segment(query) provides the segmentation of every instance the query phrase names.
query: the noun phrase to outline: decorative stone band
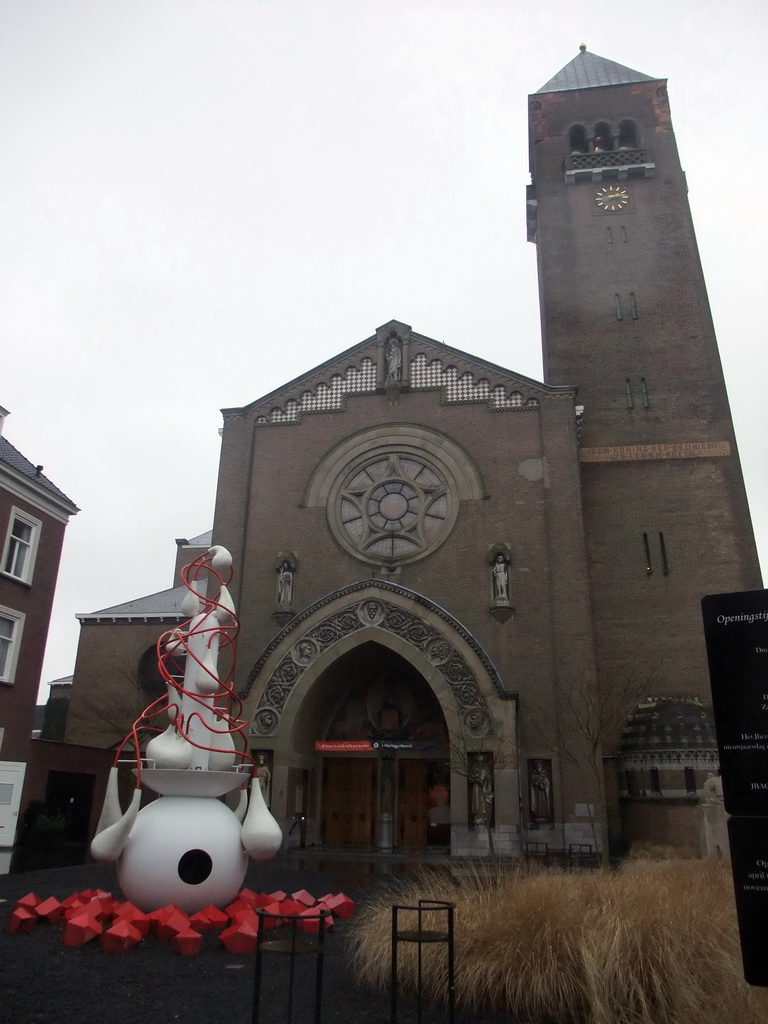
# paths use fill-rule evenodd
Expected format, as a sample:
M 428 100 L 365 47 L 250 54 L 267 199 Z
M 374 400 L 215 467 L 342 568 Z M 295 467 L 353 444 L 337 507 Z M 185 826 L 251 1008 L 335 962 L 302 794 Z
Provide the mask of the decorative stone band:
M 336 611 L 300 634 L 267 680 L 253 717 L 253 733 L 267 735 L 275 732 L 288 697 L 304 672 L 322 652 L 349 634 L 366 627 L 374 626 L 396 635 L 417 649 L 440 673 L 454 695 L 465 728 L 470 735 L 478 737 L 487 735 L 492 726 L 486 700 L 470 668 L 460 653 L 444 635 L 418 617 L 384 600 L 369 598 Z
M 536 411 L 539 406 L 539 395 L 527 392 L 535 390 L 535 385 L 526 383 L 526 394 L 511 386 L 507 374 L 501 382 L 477 377 L 469 370 L 460 372 L 454 364 L 446 364 L 439 358 L 428 359 L 425 353 L 419 353 L 409 364 L 408 380 L 411 391 L 442 391 L 441 402 L 446 405 L 484 403 L 491 412 L 522 411 Z M 306 414 L 340 412 L 345 409 L 347 396 L 376 394 L 376 365 L 371 357 L 362 358 L 359 367 L 349 366 L 343 375 L 334 372 L 328 381 L 304 382 L 304 390 L 288 398 L 257 416 L 256 426 L 261 427 L 299 423 Z
M 732 453 L 729 441 L 706 441 L 699 442 L 663 443 L 658 444 L 589 447 L 580 449 L 579 458 L 581 462 L 619 462 L 641 460 L 658 460 L 715 457 L 726 457 Z
M 692 746 L 688 748 L 671 750 L 650 750 L 634 751 L 630 753 L 621 753 L 619 757 L 619 769 L 625 771 L 641 771 L 653 767 L 663 770 L 680 770 L 684 767 L 692 767 L 719 772 L 719 756 L 716 748 L 701 748 Z

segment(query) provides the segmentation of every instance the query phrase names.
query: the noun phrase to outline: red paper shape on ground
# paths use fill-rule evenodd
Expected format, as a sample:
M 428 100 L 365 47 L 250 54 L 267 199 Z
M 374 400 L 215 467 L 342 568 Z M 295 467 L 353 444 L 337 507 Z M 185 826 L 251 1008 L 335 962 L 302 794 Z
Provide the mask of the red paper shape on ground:
M 7 931 L 11 934 L 17 934 L 29 932 L 33 930 L 38 919 L 35 911 L 21 905 L 12 911 L 7 923 Z
M 279 927 L 282 923 L 281 919 L 279 917 L 262 917 L 263 925 L 264 929 L 273 929 Z M 277 903 L 271 903 L 262 908 L 266 914 L 280 915 L 280 905 Z
M 220 938 L 222 943 L 229 952 L 240 953 L 251 953 L 255 950 L 259 921 L 258 917 L 255 926 L 251 924 L 249 920 L 243 919 L 221 933 Z
M 331 910 L 336 917 L 341 918 L 348 918 L 354 915 L 355 909 L 355 905 L 353 901 L 343 893 L 339 893 L 335 895 L 324 897 L 321 902 Z
M 156 922 L 155 933 L 159 940 L 172 940 L 176 935 L 189 929 L 189 917 L 184 913 L 176 908 L 171 912 L 166 914 L 162 917 L 158 918 Z
M 323 907 L 317 907 L 313 908 L 309 908 L 300 915 L 301 919 L 298 923 L 297 927 L 301 930 L 307 933 L 319 933 L 321 920 L 323 921 L 324 930 L 327 931 L 331 929 L 334 924 L 333 916 L 330 912 L 326 917 L 322 919 L 318 916 L 318 911 Z
M 269 894 L 272 900 L 272 901 L 278 903 L 286 899 L 287 894 L 283 890 L 279 890 Z
M 211 904 L 209 904 L 190 917 L 190 926 L 199 931 L 203 931 L 218 930 L 227 926 L 230 919 L 228 915 Z
M 65 911 L 74 907 L 82 907 L 87 900 L 81 897 L 80 893 L 73 893 L 62 901 L 61 904 Z
M 61 903 L 52 896 L 40 903 L 35 908 L 35 912 L 39 918 L 46 920 L 51 923 L 55 923 L 63 917 L 64 913 L 64 909 Z
M 14 909 L 21 907 L 23 907 L 29 910 L 34 910 L 37 905 L 42 901 L 34 892 L 30 892 L 18 900 L 14 905 Z
M 124 952 L 141 942 L 142 935 L 137 927 L 124 918 L 119 918 L 116 923 L 101 935 L 101 947 L 105 952 L 114 953 Z
M 305 906 L 295 901 L 287 899 L 279 903 L 280 913 L 288 916 L 301 914 L 306 908 Z
M 83 908 L 81 913 L 74 915 L 66 921 L 63 934 L 63 939 L 65 946 L 78 947 L 99 936 L 102 932 L 102 925 L 87 908 Z
M 188 956 L 198 954 L 202 946 L 203 936 L 198 932 L 191 928 L 187 927 L 180 931 L 171 938 L 171 944 L 174 950 L 181 955 Z
M 114 901 L 111 896 L 94 896 L 79 909 L 86 909 L 99 921 L 104 922 L 112 918 L 113 914 Z
M 310 893 L 305 890 L 300 890 L 293 893 L 291 899 L 301 904 L 306 907 L 313 907 L 317 901 Z
M 151 923 L 150 918 L 131 903 L 125 902 L 116 906 L 114 919 L 116 924 L 119 921 L 125 921 L 138 930 L 142 938 L 149 934 Z

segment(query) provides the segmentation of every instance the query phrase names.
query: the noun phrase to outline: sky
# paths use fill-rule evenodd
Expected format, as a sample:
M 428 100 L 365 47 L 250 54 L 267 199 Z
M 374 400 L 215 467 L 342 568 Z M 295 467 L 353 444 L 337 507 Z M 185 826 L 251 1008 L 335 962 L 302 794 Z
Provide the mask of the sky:
M 0 317 L 0 404 L 11 410 L 3 434 L 82 508 L 68 526 L 42 682 L 73 672 L 79 628 L 74 616 L 173 586 L 174 538 L 200 534 L 212 525 L 222 408 L 244 405 L 372 334 L 377 326 L 396 318 L 426 335 L 540 380 L 542 375 L 535 247 L 526 241 L 527 98 L 576 55 L 582 41 L 594 53 L 669 82 L 670 103 L 708 287 L 762 562 L 768 569 L 768 439 L 764 398 L 768 376 L 765 257 L 768 137 L 763 106 L 768 7 L 764 0 L 656 0 L 624 8 L 550 0 L 546 5 L 494 0 L 0 0 Z

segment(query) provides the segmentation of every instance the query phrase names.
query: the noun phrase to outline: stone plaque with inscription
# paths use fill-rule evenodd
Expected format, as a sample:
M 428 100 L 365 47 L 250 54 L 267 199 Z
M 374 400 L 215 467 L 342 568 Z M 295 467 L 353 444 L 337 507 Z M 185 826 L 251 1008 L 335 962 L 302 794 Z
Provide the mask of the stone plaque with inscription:
M 721 457 L 730 456 L 730 445 L 728 441 L 706 441 L 702 442 L 680 442 L 649 444 L 632 444 L 616 446 L 585 447 L 580 449 L 579 458 L 581 462 L 616 462 Z
M 719 751 L 725 808 L 731 815 L 768 817 L 768 590 L 707 596 L 702 600 L 702 608 Z

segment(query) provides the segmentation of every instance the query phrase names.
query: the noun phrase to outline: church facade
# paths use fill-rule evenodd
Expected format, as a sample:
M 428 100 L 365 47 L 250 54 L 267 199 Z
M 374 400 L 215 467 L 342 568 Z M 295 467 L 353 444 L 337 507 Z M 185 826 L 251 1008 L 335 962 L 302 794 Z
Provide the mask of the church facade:
M 395 319 L 331 360 L 245 407 L 225 410 L 213 540 L 234 554 L 233 598 L 241 621 L 237 686 L 244 701 L 250 747 L 265 768 L 272 811 L 294 842 L 388 850 L 449 846 L 454 854 L 595 848 L 643 839 L 695 849 L 693 804 L 707 773 L 717 768 L 699 602 L 706 593 L 759 588 L 761 582 L 730 415 L 669 112 L 666 83 L 583 51 L 529 100 L 532 181 L 527 194 L 529 236 L 538 252 L 545 382 L 538 382 L 431 339 Z M 152 636 L 181 617 L 179 588 L 84 617 L 67 736 L 74 742 L 115 742 L 93 713 L 103 683 L 103 651 L 118 652 L 141 678 Z

